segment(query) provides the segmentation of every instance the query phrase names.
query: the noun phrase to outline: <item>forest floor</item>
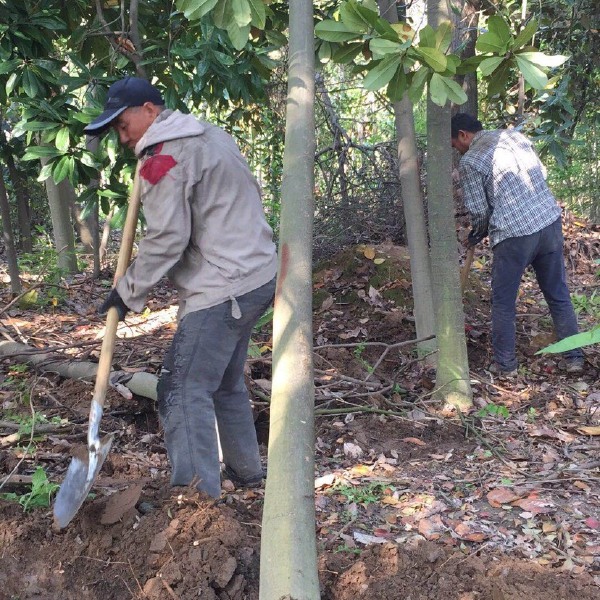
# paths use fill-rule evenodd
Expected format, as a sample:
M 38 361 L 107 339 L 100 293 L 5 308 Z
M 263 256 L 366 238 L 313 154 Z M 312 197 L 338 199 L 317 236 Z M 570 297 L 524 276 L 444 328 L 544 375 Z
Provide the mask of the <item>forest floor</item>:
M 565 375 L 557 355 L 534 353 L 550 341 L 551 320 L 531 273 L 526 276 L 518 306 L 519 373 L 515 381 L 497 381 L 486 369 L 490 361 L 489 250 L 479 248 L 464 297 L 468 346 L 475 406 L 467 415 L 450 414 L 431 398 L 434 372 L 414 355 L 407 249 L 385 244 L 347 249 L 318 267 L 314 276 L 315 381 L 317 414 L 315 492 L 320 583 L 323 599 L 567 600 L 600 598 L 600 353 L 597 346 L 587 347 L 584 373 Z M 92 385 L 33 368 L 4 355 L 0 364 L 0 492 L 5 495 L 0 501 L 0 600 L 47 599 L 253 600 L 258 598 L 261 513 L 265 489 L 238 490 L 227 480 L 220 500 L 207 500 L 190 489 L 183 493 L 168 488 L 169 468 L 154 401 L 109 390 L 101 430 L 117 435 L 92 492 L 70 524 L 60 532 L 53 527 L 51 507 L 41 506 L 56 483 L 61 483 L 73 449 L 84 443 Z M 81 275 L 59 289 L 44 286 L 0 314 L 2 336 L 43 350 L 49 347 L 71 359 L 96 361 L 104 324 L 96 311 L 112 280 L 108 270 L 99 282 Z M 120 330 L 114 362 L 123 371 L 156 373 L 174 331 L 175 295 L 166 284 L 154 291 L 147 314 L 130 316 Z M 597 296 L 599 231 L 571 218 L 567 263 L 583 329 L 597 324 L 600 305 Z M 247 376 L 262 452 L 266 455 L 271 357 L 268 325 L 255 336 Z M 5 285 L 0 306 L 7 306 L 10 299 Z

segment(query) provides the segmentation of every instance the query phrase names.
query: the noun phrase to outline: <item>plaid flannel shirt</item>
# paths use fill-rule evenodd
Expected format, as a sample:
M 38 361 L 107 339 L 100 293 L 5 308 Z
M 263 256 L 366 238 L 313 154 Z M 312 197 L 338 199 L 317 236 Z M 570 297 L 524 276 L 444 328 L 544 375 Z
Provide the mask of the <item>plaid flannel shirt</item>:
M 524 236 L 537 232 L 557 220 L 561 214 L 561 210 L 545 181 L 545 170 L 530 142 L 525 136 L 514 130 L 478 131 L 473 139 L 469 149 L 461 158 L 459 169 L 465 204 L 471 218 L 472 238 L 481 239 L 489 234 L 491 247 L 508 238 Z

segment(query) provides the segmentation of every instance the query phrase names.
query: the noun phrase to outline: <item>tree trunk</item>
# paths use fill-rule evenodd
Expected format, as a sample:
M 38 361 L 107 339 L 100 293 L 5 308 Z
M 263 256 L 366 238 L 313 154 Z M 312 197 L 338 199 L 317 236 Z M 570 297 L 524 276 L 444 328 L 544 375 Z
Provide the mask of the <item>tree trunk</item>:
M 101 239 L 100 241 L 99 203 L 96 199 L 90 221 L 92 234 L 93 264 L 93 276 L 96 280 L 100 275 L 101 268 L 100 251 Z M 94 153 L 97 151 L 99 143 L 99 136 L 86 136 L 86 149 Z M 90 181 L 89 188 L 98 189 L 98 179 Z
M 436 314 L 436 332 L 438 344 L 438 360 L 436 376 L 436 396 L 464 410 L 472 405 L 472 400 L 466 344 L 464 316 L 459 276 L 459 266 L 451 175 L 452 169 L 452 154 L 450 148 L 450 106 L 438 107 L 428 96 L 427 115 L 427 137 L 428 147 L 427 185 L 432 277 L 436 284 L 433 295 Z M 428 23 L 436 29 L 441 22 L 450 20 L 446 2 L 442 0 L 429 0 L 428 5 Z
M 11 223 L 9 202 L 4 180 L 1 174 L 2 169 L 0 167 L 0 215 L 2 219 L 3 231 L 3 239 L 5 246 L 9 273 L 10 277 L 12 294 L 17 295 L 21 293 L 21 286 L 19 270 Z
M 24 187 L 22 178 L 18 171 L 11 153 L 7 152 L 5 156 L 6 163 L 17 201 L 17 208 L 19 232 L 19 247 L 25 252 L 31 253 L 33 249 L 31 229 L 31 220 L 29 199 Z
M 314 389 L 312 351 L 312 233 L 314 205 L 314 155 L 315 149 L 314 94 L 315 84 L 313 18 L 312 3 L 305 0 L 291 0 L 289 22 L 289 63 L 280 237 L 280 259 L 273 325 L 273 378 L 268 456 L 269 460 L 263 516 L 261 547 L 260 600 L 314 600 L 320 597 L 317 567 L 314 496 Z
M 54 183 L 51 176 L 45 181 L 50 209 L 55 245 L 57 253 L 58 265 L 59 269 L 65 273 L 69 274 L 73 274 L 77 272 L 77 261 L 75 252 L 74 235 L 71 219 L 70 210 L 70 205 L 73 199 L 74 192 L 68 180 L 64 180 L 58 185 Z M 40 160 L 43 166 L 49 161 L 42 157 Z
M 481 9 L 482 4 L 481 0 L 463 0 L 460 14 L 460 18 L 453 15 L 453 22 L 455 30 L 453 48 L 460 48 L 459 55 L 462 60 L 475 56 L 475 46 L 478 34 L 479 13 Z M 467 96 L 467 102 L 457 107 L 460 112 L 465 112 L 477 118 L 478 114 L 478 103 L 477 72 L 458 75 L 454 78 L 462 87 Z
M 430 258 L 424 203 L 420 179 L 420 172 L 414 122 L 413 106 L 406 93 L 401 101 L 393 104 L 398 145 L 399 175 L 402 192 L 402 201 L 406 226 L 406 233 L 410 259 L 416 337 L 420 339 L 433 335 L 435 331 L 435 317 L 433 305 Z M 398 23 L 398 17 L 395 0 L 379 0 L 378 4 L 381 15 L 391 23 Z M 436 339 L 418 343 L 417 349 L 419 354 L 424 355 L 429 354 L 428 362 L 435 364 L 435 357 L 431 354 L 437 347 Z

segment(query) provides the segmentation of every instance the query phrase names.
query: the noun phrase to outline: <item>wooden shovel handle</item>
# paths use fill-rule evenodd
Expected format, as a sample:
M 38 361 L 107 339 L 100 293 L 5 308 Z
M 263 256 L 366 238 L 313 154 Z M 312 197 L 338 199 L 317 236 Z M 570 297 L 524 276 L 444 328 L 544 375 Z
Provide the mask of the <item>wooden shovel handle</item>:
M 474 246 L 470 246 L 467 251 L 464 263 L 460 273 L 461 289 L 462 293 L 464 293 L 467 284 L 470 271 L 471 267 L 474 257 Z
M 112 306 L 107 312 L 105 331 L 101 349 L 96 377 L 91 413 L 96 409 L 103 407 L 106 393 L 108 388 L 116 337 L 116 333 L 119 320 L 118 310 Z M 125 273 L 130 262 L 141 200 L 141 194 L 139 178 L 139 162 L 135 174 L 132 193 L 129 200 L 127 213 L 115 275 L 115 284 Z

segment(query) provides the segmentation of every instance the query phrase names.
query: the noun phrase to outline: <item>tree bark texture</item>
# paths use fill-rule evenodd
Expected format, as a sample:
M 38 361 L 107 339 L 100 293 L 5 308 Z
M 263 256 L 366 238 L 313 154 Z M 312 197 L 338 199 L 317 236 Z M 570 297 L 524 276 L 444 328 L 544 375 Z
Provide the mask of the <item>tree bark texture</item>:
M 452 153 L 450 147 L 450 118 L 451 110 L 449 106 L 439 107 L 428 98 L 427 111 L 427 144 L 428 150 L 427 185 L 432 277 L 435 284 L 433 297 L 436 314 L 436 333 L 438 345 L 438 359 L 436 377 L 436 395 L 447 403 L 463 408 L 469 407 L 472 401 L 466 344 L 464 316 L 459 274 L 459 262 L 452 188 Z M 428 23 L 435 29 L 444 21 L 450 21 L 446 0 L 433 0 L 428 3 Z
M 45 181 L 50 209 L 55 245 L 57 253 L 59 269 L 68 274 L 73 274 L 77 272 L 77 261 L 75 252 L 74 233 L 71 220 L 70 207 L 72 199 L 72 187 L 68 181 L 64 180 L 58 185 L 54 183 L 51 176 Z M 42 157 L 40 160 L 43 166 L 49 161 Z
M 0 215 L 2 219 L 3 233 L 3 240 L 5 245 L 11 286 L 11 290 L 12 294 L 17 295 L 21 292 L 21 286 L 19 270 L 16 251 L 12 229 L 8 196 L 3 178 L 1 174 L 2 170 L 0 167 Z
M 407 242 L 409 251 L 416 335 L 418 339 L 429 337 L 435 333 L 435 317 L 433 305 L 431 274 L 425 207 L 420 178 L 420 171 L 414 121 L 413 105 L 406 93 L 402 100 L 393 104 L 398 145 L 399 176 L 401 184 L 403 209 L 405 218 Z M 380 14 L 391 23 L 398 23 L 398 17 L 395 0 L 378 0 Z M 437 346 L 435 338 L 418 344 L 418 352 L 422 355 L 431 354 Z M 429 362 L 435 362 L 435 357 L 431 356 Z
M 314 205 L 314 164 L 315 142 L 314 109 L 315 81 L 314 59 L 313 4 L 305 0 L 290 0 L 290 27 L 288 82 L 280 235 L 280 258 L 273 325 L 273 376 L 268 454 L 268 468 L 261 540 L 260 600 L 279 600 L 283 598 L 298 600 L 314 600 L 320 597 L 317 564 L 314 495 L 314 391 L 312 349 L 312 236 Z
M 19 248 L 25 252 L 32 253 L 33 249 L 31 229 L 31 219 L 29 198 L 26 192 L 23 184 L 23 180 L 16 166 L 12 155 L 9 151 L 5 156 L 5 159 L 9 174 L 17 201 L 17 207 L 19 234 Z

